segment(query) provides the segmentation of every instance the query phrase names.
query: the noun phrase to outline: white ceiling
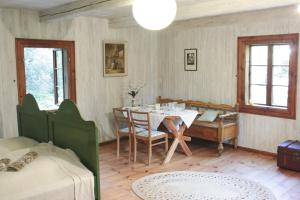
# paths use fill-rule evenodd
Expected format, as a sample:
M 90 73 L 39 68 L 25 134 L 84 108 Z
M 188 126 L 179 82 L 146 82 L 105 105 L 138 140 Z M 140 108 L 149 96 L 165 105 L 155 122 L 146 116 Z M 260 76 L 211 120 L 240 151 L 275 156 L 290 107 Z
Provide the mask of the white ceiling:
M 0 7 L 9 7 L 28 8 L 42 11 L 40 14 L 42 20 L 51 20 L 65 17 L 88 16 L 93 16 L 110 19 L 110 24 L 115 24 L 116 26 L 124 24 L 125 20 L 127 22 L 133 21 L 131 9 L 132 0 L 0 0 Z M 300 4 L 300 0 L 177 0 L 178 6 L 178 10 L 176 18 L 176 21 L 188 20 L 191 19 L 204 17 L 222 15 L 241 12 L 260 10 L 272 8 L 288 6 Z
M 23 8 L 37 10 L 42 10 L 51 8 L 68 3 L 73 2 L 78 0 L 0 0 L 0 7 L 15 8 Z
M 185 20 L 195 18 L 212 16 L 228 14 L 248 11 L 252 11 L 280 7 L 295 5 L 300 4 L 300 0 L 177 0 L 178 10 L 176 20 Z M 103 11 L 102 8 L 100 13 L 98 9 L 91 9 L 84 12 L 85 15 L 89 15 L 114 19 L 122 17 L 132 17 L 131 6 L 115 7 L 110 7 Z

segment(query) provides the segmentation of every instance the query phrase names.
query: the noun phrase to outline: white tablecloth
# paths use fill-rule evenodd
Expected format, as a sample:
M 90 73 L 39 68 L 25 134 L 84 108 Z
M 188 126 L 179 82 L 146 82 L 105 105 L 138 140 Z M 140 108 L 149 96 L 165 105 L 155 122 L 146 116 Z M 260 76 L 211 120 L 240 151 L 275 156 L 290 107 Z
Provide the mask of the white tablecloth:
M 156 130 L 166 117 L 173 116 L 177 116 L 181 118 L 175 119 L 174 123 L 179 129 L 179 125 L 183 124 L 184 122 L 188 129 L 189 128 L 197 116 L 198 112 L 199 111 L 191 110 L 187 110 L 187 109 L 179 111 L 155 110 L 145 109 L 141 108 L 136 111 L 143 112 L 149 112 L 150 116 L 150 124 L 152 129 L 155 130 Z

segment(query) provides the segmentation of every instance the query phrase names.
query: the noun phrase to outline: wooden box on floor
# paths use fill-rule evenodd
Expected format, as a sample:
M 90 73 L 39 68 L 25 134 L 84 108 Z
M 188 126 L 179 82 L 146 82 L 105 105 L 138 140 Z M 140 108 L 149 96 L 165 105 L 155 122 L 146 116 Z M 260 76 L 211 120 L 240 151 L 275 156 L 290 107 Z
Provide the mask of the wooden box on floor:
M 296 171 L 300 171 L 300 142 L 298 141 L 287 140 L 279 145 L 278 148 L 277 164 L 278 166 L 279 167 Z

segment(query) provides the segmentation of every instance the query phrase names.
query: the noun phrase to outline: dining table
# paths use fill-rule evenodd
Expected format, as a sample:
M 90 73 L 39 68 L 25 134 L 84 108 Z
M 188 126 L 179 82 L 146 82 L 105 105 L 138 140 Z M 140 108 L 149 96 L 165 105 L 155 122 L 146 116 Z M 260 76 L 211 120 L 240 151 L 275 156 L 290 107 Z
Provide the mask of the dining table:
M 164 107 L 149 105 L 150 106 L 134 107 L 126 107 L 127 109 L 142 112 L 147 112 L 149 113 L 151 129 L 156 131 L 160 125 L 163 124 L 174 139 L 171 145 L 163 162 L 164 165 L 170 162 L 178 146 L 181 147 L 186 156 L 192 156 L 192 153 L 187 144 L 186 141 L 190 141 L 191 139 L 190 137 L 184 136 L 184 131 L 189 128 L 197 116 L 199 111 L 195 110 L 186 109 L 182 107 L 170 106 L 164 106 Z

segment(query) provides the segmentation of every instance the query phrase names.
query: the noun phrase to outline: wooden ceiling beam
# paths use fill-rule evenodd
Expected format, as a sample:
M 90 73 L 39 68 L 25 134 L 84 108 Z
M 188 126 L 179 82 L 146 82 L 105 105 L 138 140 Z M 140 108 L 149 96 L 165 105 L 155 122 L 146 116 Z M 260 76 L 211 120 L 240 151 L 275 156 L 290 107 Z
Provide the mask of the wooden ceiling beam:
M 81 0 L 73 2 L 60 6 L 39 12 L 41 21 L 46 21 L 64 18 L 72 18 L 78 16 L 94 16 L 108 19 L 111 27 L 118 28 L 136 26 L 136 22 L 133 18 L 131 11 L 131 7 L 133 0 Z M 178 12 L 175 21 L 182 21 L 223 15 L 267 9 L 276 8 L 295 5 L 300 3 L 300 0 L 228 0 L 177 0 L 178 6 Z
M 97 12 L 101 13 L 101 11 L 105 12 L 106 10 L 118 8 L 127 7 L 132 5 L 132 0 L 81 0 L 73 2 L 64 5 L 49 9 L 41 11 L 40 14 L 40 20 L 42 21 L 46 21 L 58 19 L 63 18 L 72 18 L 78 16 L 83 15 L 87 12 L 93 10 L 97 10 Z

